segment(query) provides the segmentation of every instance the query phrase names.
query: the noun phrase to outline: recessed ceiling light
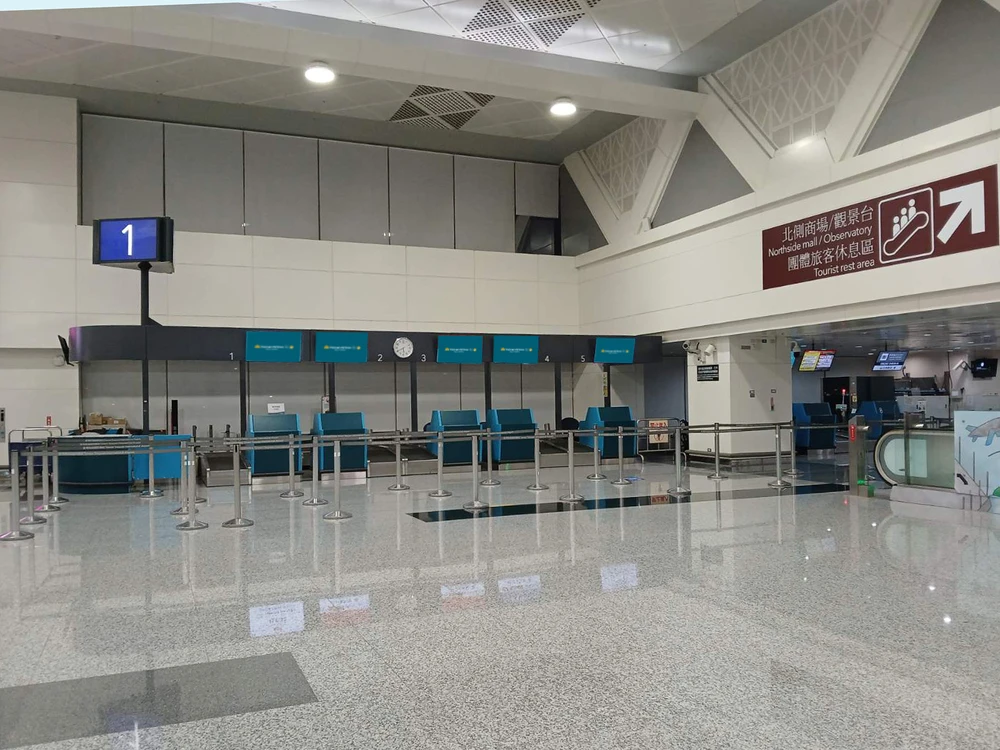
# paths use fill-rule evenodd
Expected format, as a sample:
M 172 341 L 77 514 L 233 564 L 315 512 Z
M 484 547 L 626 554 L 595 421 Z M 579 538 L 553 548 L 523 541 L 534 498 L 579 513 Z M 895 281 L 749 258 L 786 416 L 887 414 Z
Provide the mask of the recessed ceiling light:
M 325 84 L 333 82 L 337 76 L 330 66 L 322 62 L 313 62 L 308 65 L 304 72 L 305 78 L 312 83 L 321 84 Z
M 929 337 L 933 334 L 929 333 L 924 333 L 923 335 L 926 337 Z
M 552 103 L 550 110 L 551 114 L 560 117 L 565 117 L 573 115 L 577 112 L 577 105 L 568 98 L 561 98 Z

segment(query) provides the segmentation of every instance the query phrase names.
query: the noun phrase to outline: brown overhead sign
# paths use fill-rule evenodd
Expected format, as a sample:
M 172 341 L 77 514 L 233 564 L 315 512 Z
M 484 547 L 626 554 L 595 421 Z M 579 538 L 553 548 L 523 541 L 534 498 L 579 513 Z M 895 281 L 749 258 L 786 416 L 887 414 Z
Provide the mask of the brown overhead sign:
M 767 229 L 762 232 L 763 288 L 768 289 L 913 261 L 1000 245 L 998 222 L 998 167 L 994 165 Z

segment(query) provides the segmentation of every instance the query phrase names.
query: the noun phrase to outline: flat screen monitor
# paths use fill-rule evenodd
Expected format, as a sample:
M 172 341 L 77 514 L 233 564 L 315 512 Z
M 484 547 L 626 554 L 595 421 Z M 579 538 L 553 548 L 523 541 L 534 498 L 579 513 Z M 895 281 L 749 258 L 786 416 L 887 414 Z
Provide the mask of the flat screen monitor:
M 974 378 L 992 378 L 996 377 L 998 369 L 998 358 L 981 358 L 971 361 L 970 368 Z
M 836 352 L 836 350 L 807 350 L 802 353 L 799 368 L 799 372 L 808 372 L 827 371 L 831 369 Z
M 594 362 L 610 364 L 629 364 L 634 363 L 635 338 L 624 338 L 596 337 Z
M 907 356 L 908 352 L 904 351 L 883 351 L 878 354 L 876 361 L 873 367 L 873 372 L 897 372 L 902 370 Z
M 150 263 L 153 270 L 167 271 L 172 270 L 173 256 L 173 220 L 168 217 L 148 217 L 144 218 L 104 219 L 94 221 L 93 260 L 95 264 L 137 268 L 140 263 Z

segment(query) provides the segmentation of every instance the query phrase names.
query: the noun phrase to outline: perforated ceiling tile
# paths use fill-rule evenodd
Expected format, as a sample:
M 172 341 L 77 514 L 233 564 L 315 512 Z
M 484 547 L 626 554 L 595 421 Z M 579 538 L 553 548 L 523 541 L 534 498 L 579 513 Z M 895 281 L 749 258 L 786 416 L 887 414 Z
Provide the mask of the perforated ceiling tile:
M 398 121 L 416 118 L 426 116 L 428 113 L 419 107 L 410 100 L 407 100 L 400 106 L 396 112 L 390 119 L 390 121 Z
M 415 87 L 411 96 L 416 97 L 445 92 L 448 89 L 424 85 Z
M 550 18 L 530 23 L 528 25 L 531 30 L 543 43 L 547 48 L 560 39 L 565 32 L 585 15 L 582 13 L 577 13 L 572 15 Z
M 488 0 L 467 25 L 463 32 L 467 34 L 480 30 L 513 24 L 516 20 L 512 13 L 498 0 Z
M 437 117 L 431 116 L 402 120 L 404 124 L 430 129 L 434 129 L 445 130 L 452 129 L 450 125 Z
M 530 50 L 538 50 L 538 45 L 529 32 L 523 26 L 508 26 L 508 27 L 488 29 L 470 34 L 466 34 L 466 38 L 498 45 Z
M 417 103 L 423 109 L 430 113 L 438 115 L 453 112 L 478 109 L 477 104 L 458 91 L 446 91 L 441 93 L 420 97 Z
M 481 107 L 484 107 L 496 98 L 492 95 L 472 92 L 466 92 L 467 95 L 477 104 Z
M 476 114 L 476 110 L 468 110 L 470 111 L 457 112 L 444 114 L 439 118 L 458 131 Z
M 581 11 L 577 0 L 507 0 L 515 12 L 522 20 L 530 21 L 548 17 L 573 14 Z

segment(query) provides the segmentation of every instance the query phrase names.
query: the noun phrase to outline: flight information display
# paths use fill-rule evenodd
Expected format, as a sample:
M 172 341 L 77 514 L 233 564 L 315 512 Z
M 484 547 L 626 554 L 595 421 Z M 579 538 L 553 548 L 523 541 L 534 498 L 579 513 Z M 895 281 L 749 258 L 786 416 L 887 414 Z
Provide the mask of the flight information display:
M 831 369 L 836 354 L 836 350 L 808 350 L 803 352 L 799 366 L 799 372 L 807 372 L 826 371 Z
M 908 351 L 883 351 L 878 354 L 876 361 L 873 367 L 873 372 L 894 372 L 902 370 L 907 357 Z

